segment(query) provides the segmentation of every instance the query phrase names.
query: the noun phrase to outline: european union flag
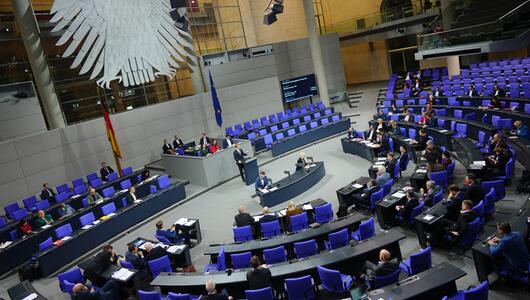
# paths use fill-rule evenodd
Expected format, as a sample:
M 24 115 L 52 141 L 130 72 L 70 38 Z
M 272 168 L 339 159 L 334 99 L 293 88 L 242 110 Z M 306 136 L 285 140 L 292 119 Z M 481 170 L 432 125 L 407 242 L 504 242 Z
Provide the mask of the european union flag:
M 209 72 L 210 88 L 212 97 L 214 112 L 215 110 L 215 114 L 217 125 L 222 128 L 222 112 L 216 90 L 211 73 L 209 70 Z

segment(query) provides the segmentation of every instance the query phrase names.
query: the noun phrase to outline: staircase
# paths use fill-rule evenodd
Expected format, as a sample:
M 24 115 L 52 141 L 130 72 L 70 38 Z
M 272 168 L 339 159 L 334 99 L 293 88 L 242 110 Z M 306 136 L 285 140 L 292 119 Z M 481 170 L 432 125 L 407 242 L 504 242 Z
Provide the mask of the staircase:
M 357 108 L 358 106 L 357 104 L 359 103 L 364 93 L 365 92 L 348 92 L 348 104 L 350 108 Z

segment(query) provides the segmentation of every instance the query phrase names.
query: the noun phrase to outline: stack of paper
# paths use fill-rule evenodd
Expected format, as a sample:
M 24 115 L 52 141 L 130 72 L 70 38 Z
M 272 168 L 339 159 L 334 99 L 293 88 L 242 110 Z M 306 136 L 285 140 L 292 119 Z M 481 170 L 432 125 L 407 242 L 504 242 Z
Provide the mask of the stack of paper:
M 417 168 L 416 173 L 422 174 L 426 174 L 427 172 L 427 170 L 425 169 L 418 169 Z
M 273 191 L 275 191 L 279 188 L 277 187 L 273 187 L 268 190 L 272 192 Z
M 83 225 L 82 229 L 86 230 L 92 227 L 94 225 L 88 224 L 84 226 Z
M 134 272 L 129 270 L 125 268 L 121 268 L 113 273 L 112 278 L 122 281 L 127 281 L 133 274 L 134 276 Z
M 100 223 L 102 221 L 98 220 L 95 220 L 92 224 L 96 225 Z
M 441 133 L 444 133 L 449 131 L 446 129 L 440 130 Z
M 191 226 L 197 221 L 195 220 L 189 220 L 183 225 L 187 226 Z
M 75 195 L 70 198 L 74 198 L 73 199 L 80 197 L 82 195 Z
M 135 204 L 140 203 L 143 201 L 140 199 L 138 199 L 134 201 Z
M 310 167 L 316 167 L 316 164 L 311 164 Z
M 284 216 L 286 215 L 286 209 L 282 209 L 284 210 L 279 211 L 278 214 L 283 217 Z
M 181 218 L 177 220 L 174 224 L 175 225 L 179 225 L 183 226 L 188 220 L 187 218 Z
M 303 210 L 311 210 L 313 208 L 311 204 L 307 204 L 303 205 Z
M 69 236 L 65 236 L 60 240 L 65 241 L 69 240 L 73 237 Z
M 260 192 L 264 194 L 265 194 L 269 192 L 269 189 L 268 191 L 265 187 L 265 189 L 259 189 Z
M 429 221 L 435 218 L 436 217 L 430 214 L 428 214 L 424 216 L 423 219 L 427 221 Z
M 355 183 L 354 185 L 353 183 L 353 187 L 357 189 L 364 187 L 363 186 L 363 185 Z
M 374 166 L 380 166 L 385 164 L 385 162 L 383 161 L 377 161 L 379 162 L 375 162 Z
M 48 224 L 41 227 L 43 229 L 47 229 L 51 227 L 52 226 Z
M 0 245 L 0 249 L 3 249 L 7 247 L 13 243 L 12 241 L 7 241 L 1 244 Z
M 398 191 L 393 194 L 391 195 L 396 198 L 401 198 L 405 196 L 405 192 L 404 194 L 402 191 Z
M 111 217 L 116 216 L 116 212 L 115 214 L 114 212 L 109 214 L 106 216 Z
M 181 250 L 185 249 L 186 245 L 173 245 L 166 249 L 167 252 L 174 254 Z
M 473 161 L 473 164 L 476 165 L 482 166 L 486 166 L 486 162 L 484 161 Z
M 32 300 L 37 298 L 38 297 L 37 293 L 32 293 L 22 299 L 23 300 Z
M 378 156 L 377 161 L 386 161 L 386 158 L 384 157 L 379 157 Z

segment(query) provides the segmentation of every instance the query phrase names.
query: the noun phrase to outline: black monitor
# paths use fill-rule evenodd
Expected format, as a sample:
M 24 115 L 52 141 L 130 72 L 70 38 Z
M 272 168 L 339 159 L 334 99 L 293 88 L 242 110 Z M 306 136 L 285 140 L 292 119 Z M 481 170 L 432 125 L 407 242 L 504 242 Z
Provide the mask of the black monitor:
M 281 81 L 282 97 L 284 102 L 287 103 L 301 99 L 310 97 L 318 95 L 318 90 L 316 80 L 314 74 L 311 74 L 303 76 L 294 78 Z

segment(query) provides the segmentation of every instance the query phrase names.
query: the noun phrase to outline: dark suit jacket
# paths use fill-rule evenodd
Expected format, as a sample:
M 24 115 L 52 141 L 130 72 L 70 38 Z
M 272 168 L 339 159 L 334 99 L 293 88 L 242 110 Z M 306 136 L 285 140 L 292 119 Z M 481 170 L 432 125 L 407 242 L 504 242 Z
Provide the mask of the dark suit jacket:
M 73 300 L 101 300 L 101 297 L 99 292 L 97 291 L 92 292 L 90 291 L 86 291 L 88 292 L 83 292 L 78 294 L 72 295 L 71 298 Z
M 56 194 L 53 190 L 54 189 L 49 188 L 47 189 L 43 189 L 40 195 L 41 200 L 45 200 L 46 199 L 50 200 L 54 200 L 54 198 Z
M 438 193 L 439 192 L 441 187 L 437 186 L 432 190 L 428 191 L 424 194 L 423 198 L 423 202 L 425 202 L 425 205 L 430 206 L 432 206 L 432 202 L 434 195 Z
M 504 89 L 500 88 L 498 90 L 497 97 L 501 98 L 506 97 L 506 93 Z M 493 91 L 493 92 L 495 96 L 495 91 Z
M 367 140 L 375 141 L 376 137 L 377 137 L 376 130 L 369 130 L 365 132 L 364 133 L 364 138 Z M 370 139 L 370 134 L 372 134 L 372 136 Z
M 270 270 L 266 268 L 258 268 L 247 272 L 246 277 L 249 285 L 249 289 L 253 290 L 256 289 L 260 289 L 268 287 L 272 286 L 271 285 L 271 278 L 272 276 Z
M 162 150 L 163 148 L 163 153 L 166 154 L 171 154 L 170 151 L 170 150 L 174 150 L 173 146 L 170 144 L 164 144 Z
M 223 144 L 223 148 L 227 148 L 231 146 L 229 145 L 227 140 L 226 137 L 223 141 L 222 146 Z M 233 145 L 235 144 L 233 140 L 230 140 L 232 146 Z
M 390 175 L 392 179 L 394 177 L 394 173 L 396 166 L 397 162 L 397 158 L 396 160 L 395 158 L 390 161 L 387 161 L 385 165 L 386 169 L 386 170 Z
M 454 198 L 450 199 L 448 199 L 447 206 L 448 214 L 445 216 L 449 219 L 455 221 L 458 219 L 460 208 L 461 210 L 461 204 L 463 200 L 466 200 L 466 192 L 462 191 L 460 191 Z
M 411 220 L 410 219 L 413 209 L 419 205 L 419 203 L 418 199 L 414 198 L 415 199 L 409 200 L 405 203 L 403 210 L 402 208 L 402 214 L 403 222 L 407 223 Z
M 108 167 L 100 169 L 100 174 L 103 181 L 108 181 L 107 178 L 108 175 L 114 172 L 114 171 L 109 165 Z
M 91 281 L 94 285 L 99 286 L 103 286 L 107 280 L 103 278 L 102 279 L 101 274 L 108 269 L 111 265 L 116 263 L 118 257 L 116 257 L 111 260 L 112 254 L 108 251 L 103 250 L 95 256 L 93 260 L 89 265 L 85 271 L 85 278 Z
M 184 145 L 183 141 L 181 139 L 177 139 L 173 141 L 173 148 L 175 149 L 183 147 Z
M 199 143 L 201 146 L 205 144 L 205 140 L 206 142 L 206 144 L 210 144 L 210 138 L 206 136 L 207 137 L 202 137 L 202 135 L 199 141 Z
M 134 203 L 134 199 L 130 192 L 127 192 L 125 195 L 127 203 L 130 204 Z M 135 198 L 138 199 L 138 198 L 139 197 Z
M 265 188 L 269 186 L 270 184 L 269 180 L 268 180 L 267 176 L 264 176 L 263 178 L 263 182 L 262 184 L 262 179 L 260 177 L 256 178 L 255 184 L 255 188 L 256 190 Z
M 478 92 L 473 89 L 471 92 L 471 96 L 470 94 L 470 90 L 469 89 L 466 93 L 466 97 L 467 96 L 475 97 L 478 96 Z
M 421 145 L 421 149 L 424 150 L 426 148 L 426 144 L 428 140 L 428 136 L 427 135 L 423 136 L 422 135 L 418 135 L 418 136 L 417 140 L 419 145 Z
M 298 159 L 296 165 L 296 171 L 303 169 L 303 167 L 304 167 L 308 164 L 305 159 L 299 158 Z
M 242 165 L 244 164 L 244 156 L 248 155 L 242 150 L 244 149 L 240 148 L 241 154 L 237 149 L 233 151 L 234 158 L 237 164 Z
M 497 156 L 496 157 L 497 165 L 496 163 L 495 168 L 499 170 L 503 175 L 505 175 L 506 165 L 511 157 L 508 151 L 504 151 L 504 152 Z
M 378 263 L 376 266 L 373 270 L 367 270 L 367 274 L 366 274 L 370 280 L 372 280 L 376 277 L 385 276 L 390 274 L 396 271 L 399 267 L 399 265 L 397 261 L 391 260 L 391 261 L 384 263 Z
M 459 236 L 463 236 L 461 235 L 467 230 L 468 226 L 469 223 L 475 220 L 478 216 L 477 212 L 472 211 L 468 211 L 460 215 L 460 216 L 456 222 L 451 226 L 450 231 L 455 231 L 459 233 Z
M 275 215 L 267 214 L 269 215 L 264 215 L 263 217 L 259 219 L 259 223 L 264 223 L 271 222 L 277 220 L 277 217 Z
M 492 153 L 493 153 L 494 149 L 498 147 L 501 147 L 507 149 L 508 147 L 506 142 L 502 139 L 495 143 L 493 141 L 493 139 L 489 145 L 489 152 Z
M 484 195 L 485 196 L 480 184 L 476 181 L 474 183 L 467 187 L 466 194 L 466 199 L 472 200 L 473 204 L 473 205 L 477 205 L 480 201 L 484 199 Z
M 254 219 L 250 214 L 246 213 L 240 213 L 235 216 L 236 227 L 241 227 L 249 225 L 253 223 L 254 223 Z
M 168 254 L 167 253 L 166 250 L 161 247 L 154 247 L 150 252 L 145 255 L 145 260 L 148 261 L 154 260 L 164 256 Z
M 125 256 L 126 261 L 130 262 L 132 264 L 134 268 L 138 270 L 145 269 L 148 267 L 145 258 L 133 253 L 129 251 L 126 251 Z
M 403 172 L 405 169 L 405 165 L 406 167 L 408 160 L 409 162 L 409 157 L 408 153 L 403 154 L 400 158 L 400 168 Z

